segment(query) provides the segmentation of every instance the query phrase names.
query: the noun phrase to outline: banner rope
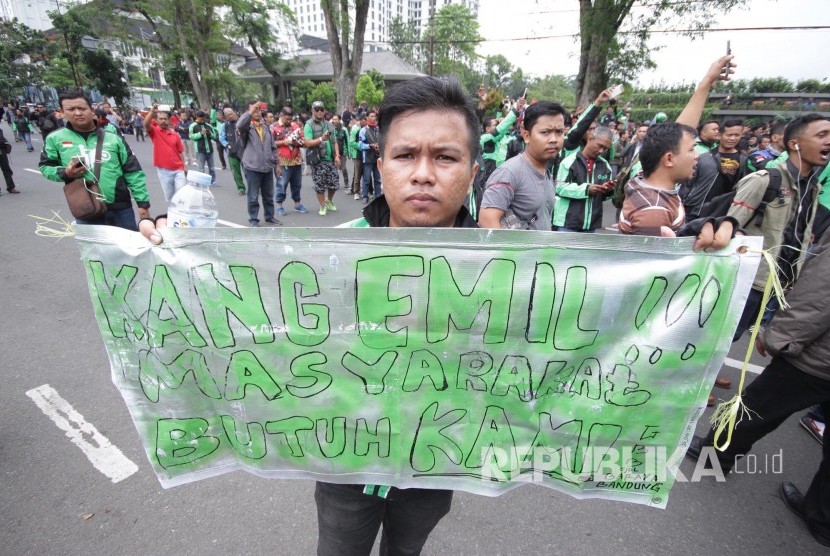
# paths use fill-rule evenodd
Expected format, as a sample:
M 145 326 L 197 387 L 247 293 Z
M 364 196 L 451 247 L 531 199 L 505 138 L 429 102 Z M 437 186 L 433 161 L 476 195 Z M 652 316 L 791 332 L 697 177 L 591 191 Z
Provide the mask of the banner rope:
M 53 210 L 51 218 L 44 217 L 33 215 L 28 215 L 36 221 L 35 234 L 42 237 L 56 238 L 58 240 L 69 237 L 74 237 L 75 233 L 71 222 L 68 222 L 60 216 L 59 212 Z
M 718 405 L 710 420 L 715 429 L 714 444 L 715 448 L 720 451 L 725 451 L 730 444 L 733 430 L 745 417 L 751 420 L 750 410 L 744 405 L 742 397 L 748 365 L 754 348 L 766 307 L 771 295 L 774 294 L 781 308 L 788 308 L 779 274 L 779 267 L 773 255 L 767 250 L 746 250 L 742 252 L 760 253 L 769 269 L 768 277 L 765 284 L 759 310 L 754 325 L 741 370 L 739 385 L 736 395 L 731 399 Z M 719 443 L 724 432 L 726 436 L 723 444 Z

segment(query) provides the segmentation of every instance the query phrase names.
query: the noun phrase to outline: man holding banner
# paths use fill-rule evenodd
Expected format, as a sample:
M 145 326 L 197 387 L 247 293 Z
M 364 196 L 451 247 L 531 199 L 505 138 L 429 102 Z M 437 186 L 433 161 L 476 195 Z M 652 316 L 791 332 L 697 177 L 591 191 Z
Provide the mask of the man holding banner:
M 478 149 L 476 113 L 456 80 L 446 82 L 425 76 L 389 90 L 380 112 L 380 167 L 386 188 L 383 195 L 364 208 L 364 218 L 352 224 L 363 227 L 473 228 L 477 226 L 462 205 L 478 169 L 474 159 Z M 315 493 L 318 515 L 318 554 L 369 554 L 382 523 L 381 553 L 418 554 L 437 523 L 449 512 L 452 496 L 451 490 L 415 488 L 398 488 L 375 485 L 346 485 L 318 482 Z M 732 223 L 723 223 L 718 228 L 714 222 L 696 222 L 699 235 L 694 249 L 721 248 L 728 243 L 733 234 Z M 152 220 L 146 219 L 139 223 L 142 234 L 155 244 L 163 241 Z

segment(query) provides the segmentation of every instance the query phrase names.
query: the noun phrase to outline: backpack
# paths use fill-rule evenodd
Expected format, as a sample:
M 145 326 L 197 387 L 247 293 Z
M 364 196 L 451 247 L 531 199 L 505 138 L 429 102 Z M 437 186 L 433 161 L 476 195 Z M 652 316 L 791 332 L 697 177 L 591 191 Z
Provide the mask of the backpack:
M 780 169 L 776 168 L 766 169 L 769 176 L 769 180 L 768 185 L 761 202 L 753 216 L 759 226 L 763 220 L 763 214 L 768 203 L 781 196 L 781 191 L 782 177 Z M 702 205 L 699 217 L 721 217 L 727 215 L 732 204 L 737 191 L 737 186 L 730 191 L 715 197 Z
M 331 132 L 331 136 L 327 142 L 323 142 L 317 147 L 306 149 L 306 160 L 307 164 L 314 166 L 318 165 L 322 160 L 326 147 L 326 143 L 332 141 L 334 136 L 334 130 L 332 125 L 328 122 L 324 121 L 318 124 L 312 117 L 307 123 L 311 126 L 312 130 L 313 139 L 320 138 L 327 130 Z M 332 154 L 334 151 L 333 146 L 332 148 Z
M 614 180 L 614 189 L 611 199 L 612 203 L 616 208 L 621 209 L 625 199 L 625 193 L 624 189 L 631 177 L 631 171 L 634 166 L 639 160 L 639 153 L 633 157 L 630 163 L 619 170 L 618 174 Z

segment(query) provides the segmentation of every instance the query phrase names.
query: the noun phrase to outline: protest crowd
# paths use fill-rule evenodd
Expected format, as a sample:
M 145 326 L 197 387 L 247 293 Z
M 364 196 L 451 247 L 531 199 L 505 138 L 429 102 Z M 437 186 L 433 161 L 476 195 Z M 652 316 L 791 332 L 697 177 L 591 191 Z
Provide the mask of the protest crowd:
M 658 110 L 649 121 L 633 121 L 615 86 L 601 92 L 590 105 L 567 109 L 553 99 L 505 98 L 498 113 L 485 113 L 485 88 L 470 96 L 455 82 L 423 77 L 391 89 L 380 107 L 357 104 L 270 107 L 258 101 L 241 106 L 221 102 L 207 108 L 152 105 L 143 110 L 121 110 L 106 102 L 94 106 L 83 92 L 63 94 L 55 108 L 7 103 L 2 115 L 11 133 L 0 135 L 0 161 L 9 194 L 19 193 L 8 160 L 12 141 L 33 152 L 32 134 L 43 136 L 40 171 L 45 179 L 62 184 L 94 177 L 107 208 L 103 215 L 76 224 L 112 225 L 143 233 L 152 243 L 160 244 L 166 203 L 186 184 L 188 169 L 208 173 L 215 185 L 233 185 L 247 206 L 249 226 L 279 225 L 288 210 L 307 215 L 309 226 L 321 226 L 339 203 L 362 203 L 364 216 L 353 227 L 452 227 L 532 230 L 544 233 L 613 233 L 669 237 L 696 236 L 695 250 L 723 248 L 735 234 L 759 235 L 778 262 L 778 274 L 791 307 L 781 311 L 774 299 L 763 306 L 763 293 L 770 269 L 761 265 L 732 341 L 738 341 L 763 315 L 757 348 L 774 359 L 743 396 L 757 416 L 737 425 L 730 448 L 709 461 L 728 473 L 738 458 L 792 414 L 812 409 L 802 420 L 813 432 L 821 429 L 830 398 L 830 302 L 826 296 L 830 215 L 830 121 L 817 114 L 751 126 L 740 120 L 700 120 L 712 87 L 736 70 L 731 55 L 714 61 L 675 122 Z M 382 525 L 381 554 L 418 554 L 431 531 L 450 510 L 452 491 L 317 483 L 319 554 L 368 554 Z M 785 504 L 806 521 L 816 541 L 830 547 L 830 445 L 819 432 L 815 437 L 825 445 L 824 459 L 805 495 L 788 482 L 780 487 Z M 149 199 L 145 173 L 152 165 L 157 173 L 166 199 Z M 715 442 L 714 431 L 694 441 L 686 457 L 703 457 Z M 152 141 L 153 159 L 139 161 L 129 142 Z M 602 214 L 615 210 L 615 225 L 605 230 Z M 302 188 L 303 175 L 310 175 L 314 192 Z M 730 381 L 720 376 L 713 386 L 730 389 Z

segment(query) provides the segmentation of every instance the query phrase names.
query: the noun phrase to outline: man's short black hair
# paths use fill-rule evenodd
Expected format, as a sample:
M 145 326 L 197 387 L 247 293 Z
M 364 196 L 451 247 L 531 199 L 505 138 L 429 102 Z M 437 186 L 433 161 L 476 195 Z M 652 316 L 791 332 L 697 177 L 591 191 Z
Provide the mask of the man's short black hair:
M 59 106 L 63 109 L 63 101 L 67 100 L 82 99 L 86 102 L 91 110 L 92 106 L 92 103 L 89 97 L 82 91 L 76 91 L 72 92 L 69 92 L 59 95 Z M 43 103 L 38 103 L 38 105 L 43 105 Z
M 668 152 L 677 153 L 684 133 L 695 136 L 695 129 L 687 125 L 674 122 L 665 122 L 651 126 L 644 138 L 639 153 L 639 158 L 644 176 L 647 177 L 655 171 L 663 155 Z
M 697 134 L 699 135 L 703 128 L 708 125 L 713 123 L 716 124 L 720 125 L 719 120 L 710 119 L 702 122 L 697 126 Z
M 826 118 L 817 113 L 810 113 L 792 120 L 787 124 L 784 135 L 784 147 L 788 152 L 790 149 L 789 142 L 799 136 L 809 124 L 818 121 L 826 121 Z
M 378 115 L 378 111 L 374 109 L 369 109 L 366 115 L 367 117 L 372 114 Z
M 745 126 L 743 120 L 739 119 L 728 119 L 723 121 L 721 125 L 721 130 L 724 130 L 725 128 L 741 126 L 741 127 Z
M 770 131 L 769 133 L 770 137 L 773 135 L 783 135 L 786 129 L 787 125 L 787 121 L 779 121 L 775 123 L 770 127 Z
M 538 101 L 527 108 L 524 113 L 523 124 L 525 130 L 530 133 L 532 129 L 540 117 L 561 115 L 566 122 L 568 121 L 568 114 L 562 105 L 548 101 Z
M 486 131 L 486 128 L 492 124 L 496 118 L 495 117 L 487 116 L 489 117 L 484 117 L 483 122 L 483 127 Z
M 206 118 L 207 116 L 207 115 L 204 111 L 200 110 L 196 112 L 195 117 L 196 118 Z
M 402 115 L 413 111 L 434 110 L 456 112 L 464 118 L 467 131 L 471 165 L 475 162 L 479 149 L 479 120 L 471 101 L 455 77 L 451 77 L 445 81 L 426 76 L 395 85 L 388 90 L 379 112 L 379 145 L 381 153 L 383 153 L 390 128 L 395 119 Z

